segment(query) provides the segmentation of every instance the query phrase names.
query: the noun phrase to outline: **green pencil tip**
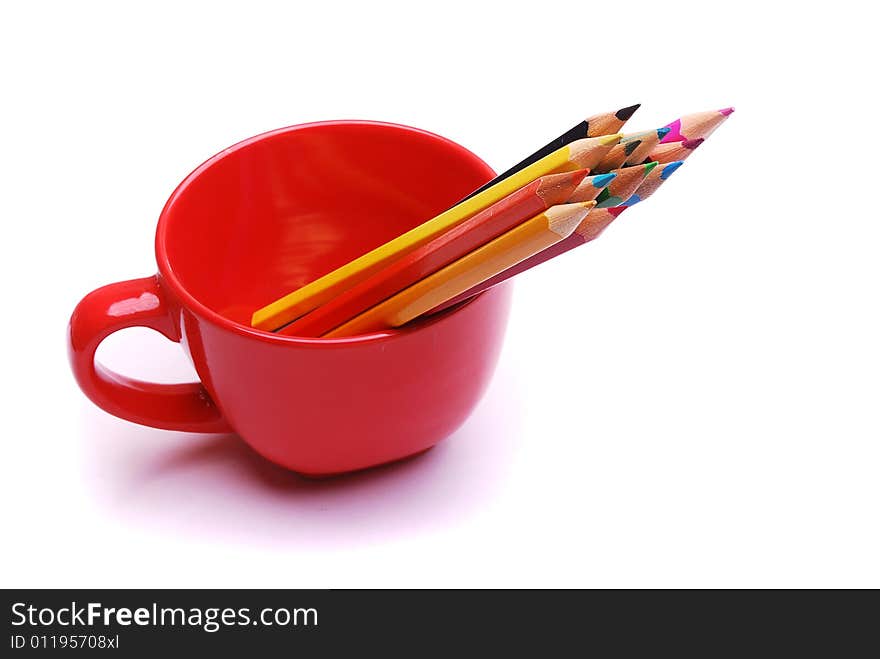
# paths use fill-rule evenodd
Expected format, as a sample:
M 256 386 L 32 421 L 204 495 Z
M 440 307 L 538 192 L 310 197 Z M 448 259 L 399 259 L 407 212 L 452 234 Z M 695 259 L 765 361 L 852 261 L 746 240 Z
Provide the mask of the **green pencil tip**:
M 657 160 L 652 162 L 644 164 L 644 175 L 646 176 L 659 164 Z

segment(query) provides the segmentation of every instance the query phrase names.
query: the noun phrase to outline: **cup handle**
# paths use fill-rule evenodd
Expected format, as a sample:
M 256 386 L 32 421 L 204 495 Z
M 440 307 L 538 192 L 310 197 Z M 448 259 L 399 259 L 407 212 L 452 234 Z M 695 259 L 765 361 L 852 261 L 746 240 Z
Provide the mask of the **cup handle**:
M 164 429 L 193 432 L 217 433 L 231 431 L 201 383 L 159 384 L 132 379 L 110 370 L 95 362 L 95 353 L 102 340 L 117 330 L 137 326 L 154 329 L 173 341 L 180 342 L 181 336 L 165 301 L 156 275 L 107 285 L 92 292 L 82 299 L 72 314 L 68 330 L 68 354 L 75 378 L 83 392 L 97 405 L 110 414 L 140 424 Z

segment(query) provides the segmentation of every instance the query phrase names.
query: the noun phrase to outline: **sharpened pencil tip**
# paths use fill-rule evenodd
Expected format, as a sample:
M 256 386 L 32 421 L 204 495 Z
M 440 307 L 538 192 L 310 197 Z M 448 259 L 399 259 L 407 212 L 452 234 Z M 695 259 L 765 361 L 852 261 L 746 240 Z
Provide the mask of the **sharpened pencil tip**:
M 628 157 L 642 144 L 642 140 L 638 139 L 633 140 L 629 141 L 623 146 L 624 155 Z
M 679 160 L 668 163 L 662 168 L 660 175 L 660 180 L 665 180 L 675 172 L 684 162 Z
M 631 106 L 619 109 L 615 114 L 618 120 L 624 121 L 628 120 L 636 111 L 640 106 L 640 104 L 636 104 Z
M 657 134 L 658 138 L 662 139 L 664 137 L 671 131 L 671 127 L 662 127 L 657 130 Z
M 719 113 L 725 116 L 729 116 L 731 114 L 735 111 L 735 107 L 727 107 L 729 108 L 725 108 L 718 110 Z
M 687 149 L 694 150 L 704 142 L 704 138 L 698 138 L 696 139 L 683 141 L 681 146 Z
M 645 175 L 649 174 L 659 163 L 657 161 L 654 161 L 647 163 L 644 165 L 645 171 Z
M 606 173 L 608 174 L 603 174 L 592 177 L 591 181 L 592 185 L 596 188 L 604 188 L 609 184 L 617 177 L 617 173 Z
M 600 136 L 594 139 L 599 140 L 599 144 L 602 145 L 614 144 L 618 143 L 623 136 L 623 133 L 616 133 L 616 134 L 604 136 Z
M 548 228 L 559 235 L 564 237 L 572 233 L 577 226 L 596 204 L 596 201 L 592 201 L 568 203 L 557 205 L 550 208 L 543 213 L 547 220 Z

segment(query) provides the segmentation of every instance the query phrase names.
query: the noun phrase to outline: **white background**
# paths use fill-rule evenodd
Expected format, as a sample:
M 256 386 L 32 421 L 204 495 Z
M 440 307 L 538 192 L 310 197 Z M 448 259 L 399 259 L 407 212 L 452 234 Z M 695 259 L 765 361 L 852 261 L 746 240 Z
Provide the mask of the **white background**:
M 576 3 L 292 3 L 164 3 L 24 2 L 0 10 L 2 84 L 0 162 L 3 303 L 2 586 L 252 586 L 259 587 L 464 586 L 695 587 L 880 586 L 880 455 L 878 313 L 880 222 L 876 208 L 876 55 L 865 3 Z M 627 131 L 657 127 L 686 112 L 736 105 L 737 111 L 650 202 L 627 213 L 600 240 L 520 278 L 503 358 L 488 396 L 462 430 L 419 460 L 335 481 L 310 483 L 261 461 L 235 440 L 152 430 L 112 418 L 91 405 L 75 386 L 65 359 L 65 325 L 79 297 L 101 284 L 155 273 L 151 241 L 158 213 L 177 182 L 211 154 L 247 136 L 294 123 L 331 118 L 371 118 L 420 126 L 463 143 L 501 170 L 586 115 L 642 101 Z M 178 347 L 146 331 L 129 330 L 104 342 L 102 360 L 130 374 L 168 381 L 191 377 Z

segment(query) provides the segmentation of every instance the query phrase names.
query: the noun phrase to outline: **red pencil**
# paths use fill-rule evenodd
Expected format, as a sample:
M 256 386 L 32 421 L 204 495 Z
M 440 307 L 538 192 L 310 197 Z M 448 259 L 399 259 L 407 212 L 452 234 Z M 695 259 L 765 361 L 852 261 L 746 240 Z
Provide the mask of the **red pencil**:
M 280 329 L 279 334 L 316 337 L 321 336 L 372 307 L 506 232 L 528 219 L 567 199 L 589 171 L 583 170 L 540 177 L 413 251 L 398 259 L 348 290 Z M 609 183 L 614 177 L 603 175 L 602 179 Z

